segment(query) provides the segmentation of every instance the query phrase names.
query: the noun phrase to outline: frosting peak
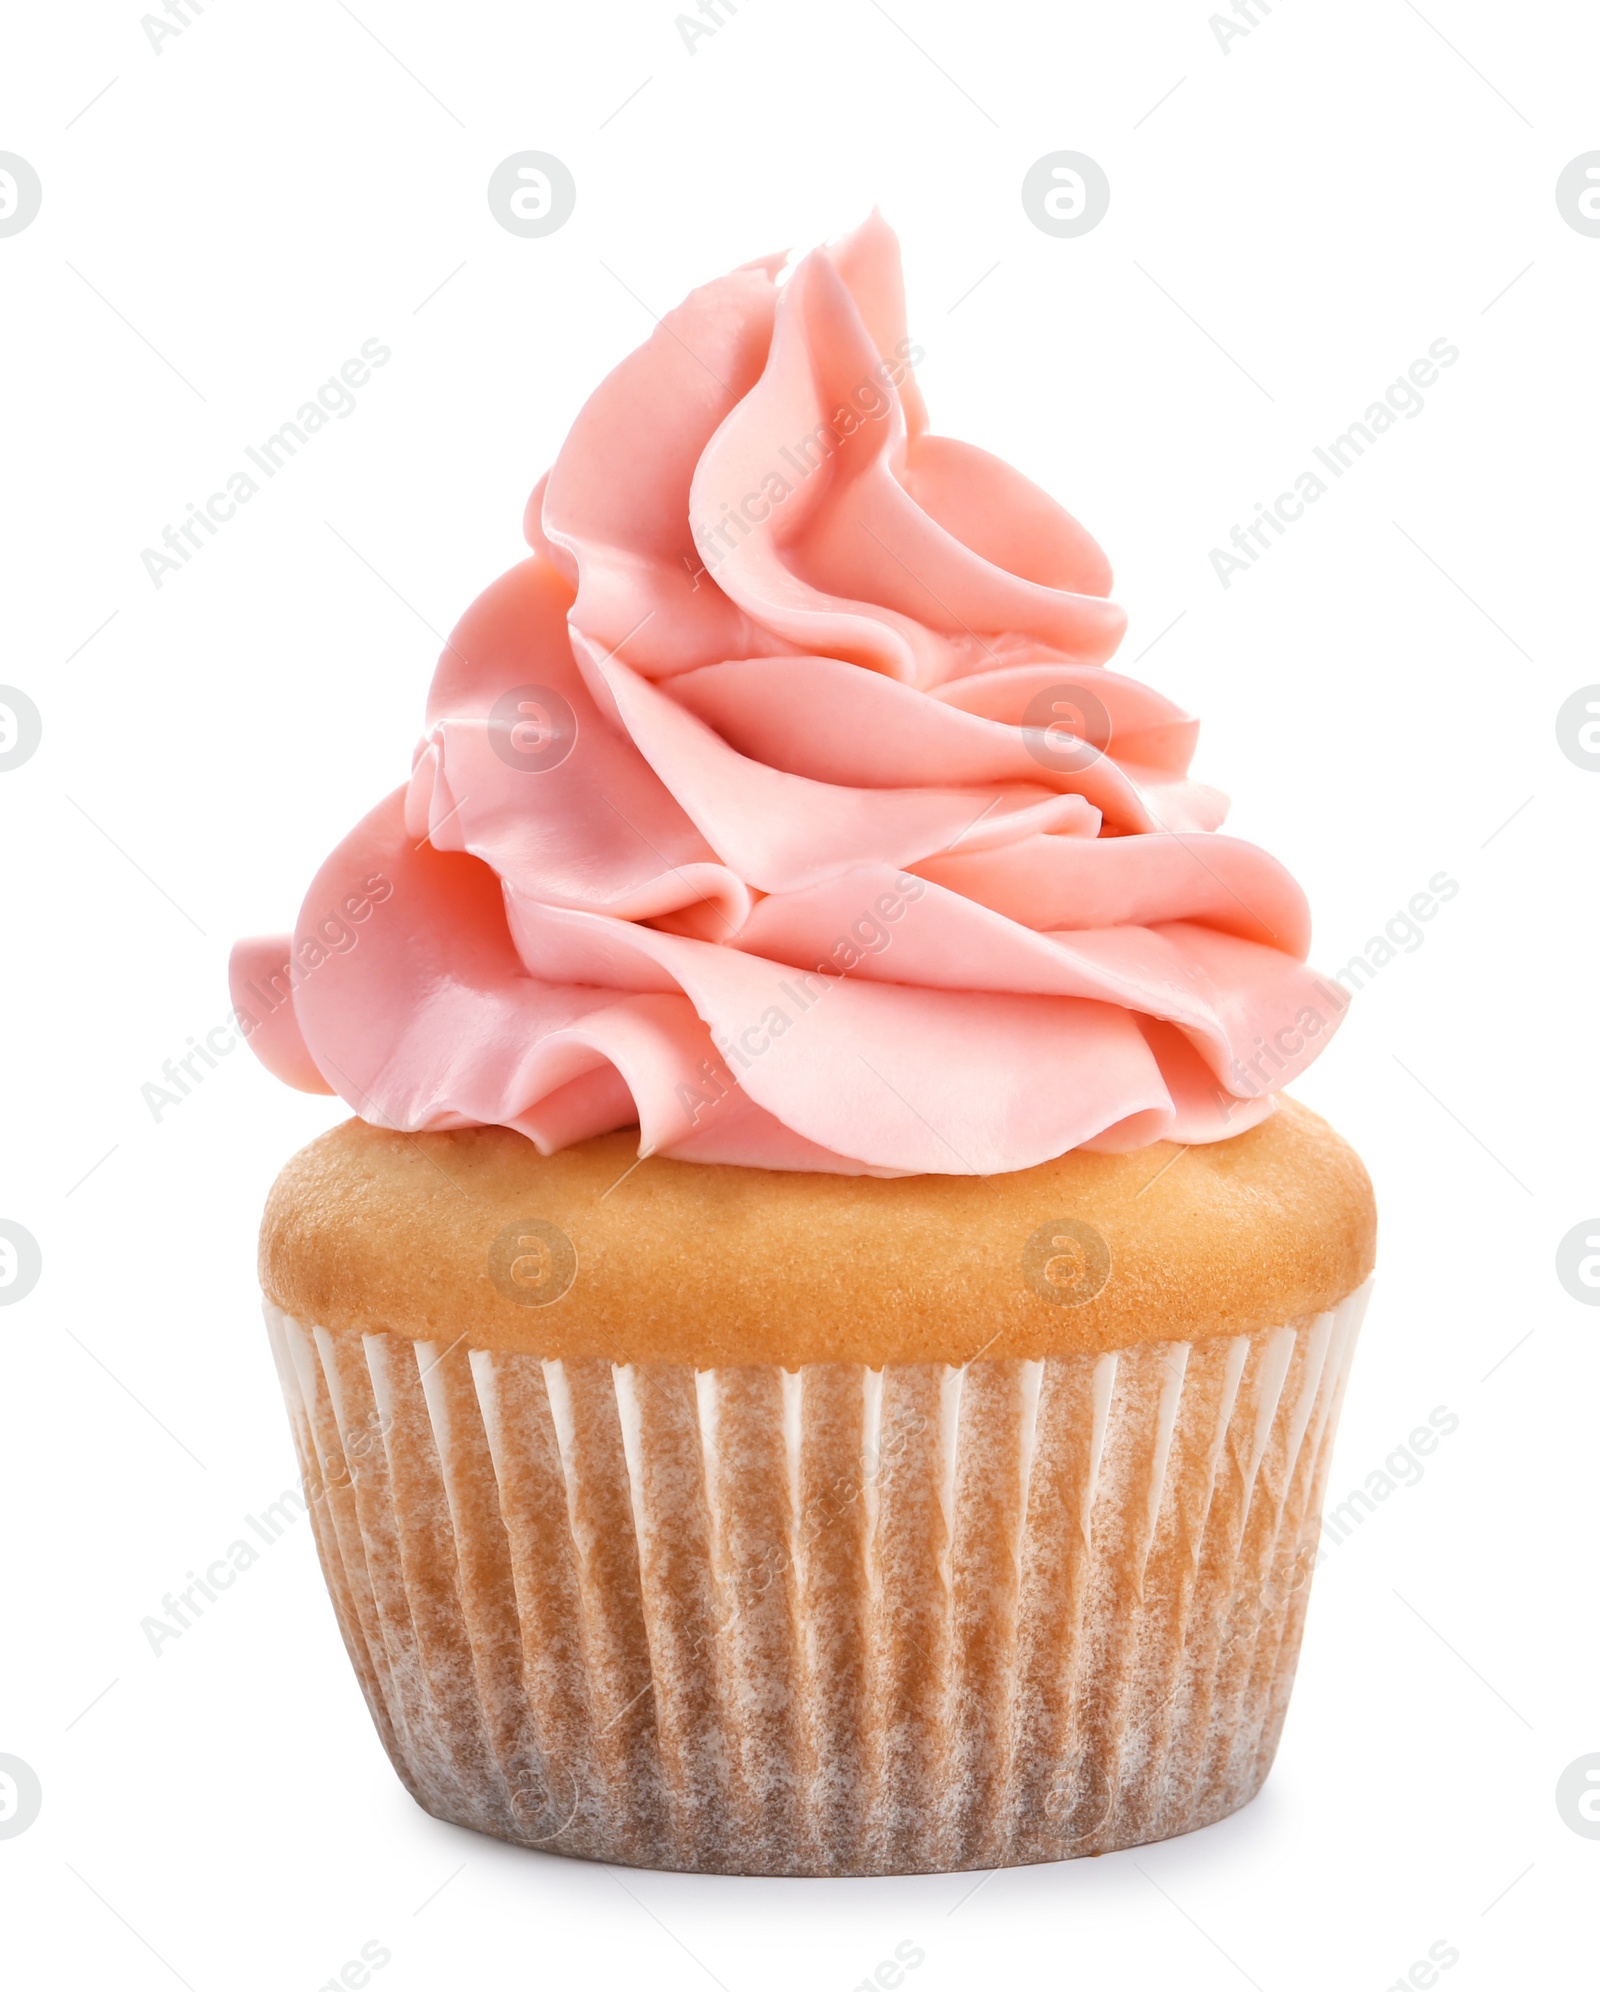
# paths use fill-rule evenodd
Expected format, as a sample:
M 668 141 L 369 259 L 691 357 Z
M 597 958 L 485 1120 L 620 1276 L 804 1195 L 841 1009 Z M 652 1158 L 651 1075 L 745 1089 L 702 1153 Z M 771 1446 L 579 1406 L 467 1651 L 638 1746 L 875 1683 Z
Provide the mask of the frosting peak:
M 294 935 L 239 943 L 231 977 L 241 1024 L 267 1065 L 292 1085 L 340 1093 L 365 1118 L 412 1131 L 504 1123 L 547 1150 L 637 1122 L 643 1151 L 756 1166 L 865 1173 L 989 1173 L 1026 1167 L 1072 1148 L 1215 1141 L 1256 1123 L 1334 1028 L 1342 1004 L 1303 967 L 1309 921 L 1299 888 L 1266 853 L 1218 833 L 1226 799 L 1187 778 L 1197 724 L 1153 690 L 1104 668 L 1125 626 L 1099 546 L 1048 495 L 982 450 L 931 433 L 913 370 L 896 240 L 879 217 L 787 270 L 770 258 L 694 291 L 594 392 L 527 509 L 531 556 L 485 591 L 452 634 L 435 676 L 410 780 L 360 822 L 314 880 Z

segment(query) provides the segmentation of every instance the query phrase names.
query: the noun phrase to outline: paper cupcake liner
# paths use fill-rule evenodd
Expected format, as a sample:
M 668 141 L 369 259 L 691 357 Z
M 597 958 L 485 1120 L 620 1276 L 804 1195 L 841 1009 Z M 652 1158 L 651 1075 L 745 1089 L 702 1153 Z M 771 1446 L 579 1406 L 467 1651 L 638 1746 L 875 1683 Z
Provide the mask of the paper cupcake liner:
M 523 1845 L 627 1865 L 732 1873 L 853 1875 L 985 1868 L 1104 1852 L 1196 1829 L 1253 1797 L 1275 1756 L 1299 1647 L 1330 1447 L 1368 1287 L 1323 1315 L 1252 1334 L 1045 1359 L 928 1365 L 694 1368 L 563 1361 L 325 1330 L 266 1306 L 331 1598 L 377 1728 L 405 1786 L 430 1813 Z

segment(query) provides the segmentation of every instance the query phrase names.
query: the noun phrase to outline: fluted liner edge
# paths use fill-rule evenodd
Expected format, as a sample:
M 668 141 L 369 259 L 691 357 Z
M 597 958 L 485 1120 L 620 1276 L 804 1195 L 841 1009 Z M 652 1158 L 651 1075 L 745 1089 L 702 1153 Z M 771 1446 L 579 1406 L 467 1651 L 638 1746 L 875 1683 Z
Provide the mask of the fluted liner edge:
M 1370 1282 L 1328 1313 L 1262 1332 L 1083 1355 L 945 1365 L 692 1367 L 556 1361 L 312 1327 L 266 1305 L 322 1564 L 343 1636 L 383 1744 L 411 1795 L 435 1815 L 529 1847 L 632 1866 L 808 1876 L 976 1869 L 1093 1854 L 1187 1832 L 1231 1813 L 1259 1790 L 1276 1752 L 1299 1648 L 1329 1453 Z

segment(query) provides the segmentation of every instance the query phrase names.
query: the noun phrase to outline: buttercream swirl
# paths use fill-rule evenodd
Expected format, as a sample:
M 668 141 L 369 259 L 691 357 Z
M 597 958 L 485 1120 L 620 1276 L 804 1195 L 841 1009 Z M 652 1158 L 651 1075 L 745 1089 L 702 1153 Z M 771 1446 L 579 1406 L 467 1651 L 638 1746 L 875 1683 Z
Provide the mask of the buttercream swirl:
M 1309 925 L 1302 892 L 1269 855 L 1218 832 L 1226 799 L 1188 778 L 1197 724 L 1156 692 L 1104 667 L 1124 630 L 1101 549 L 1048 495 L 984 451 L 931 433 L 914 377 L 896 241 L 879 217 L 786 270 L 780 259 L 749 265 L 694 292 L 593 394 L 527 509 L 530 557 L 486 589 L 445 644 L 410 779 L 354 828 L 313 881 L 295 934 L 239 943 L 233 959 L 233 1000 L 256 1052 L 290 1084 L 339 1093 L 368 1120 L 412 1131 L 500 1123 L 549 1150 L 637 1123 L 644 1153 L 765 1167 L 878 1174 L 1014 1171 L 1072 1149 L 1220 1140 L 1257 1122 L 1338 1022 L 1326 987 L 1304 967 Z

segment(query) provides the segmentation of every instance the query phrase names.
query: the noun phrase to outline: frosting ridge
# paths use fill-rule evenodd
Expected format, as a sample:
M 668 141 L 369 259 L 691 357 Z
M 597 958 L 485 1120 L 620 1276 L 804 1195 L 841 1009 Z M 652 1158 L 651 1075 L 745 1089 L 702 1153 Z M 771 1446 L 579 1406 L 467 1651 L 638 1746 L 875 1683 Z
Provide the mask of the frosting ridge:
M 788 269 L 768 258 L 696 290 L 594 392 L 527 508 L 529 558 L 490 585 L 451 634 L 434 679 L 410 778 L 358 824 L 314 879 L 294 935 L 240 942 L 231 965 L 235 1007 L 263 1062 L 292 1085 L 339 1092 L 367 1120 L 412 1131 L 503 1123 L 549 1150 L 637 1123 L 643 1152 L 754 1166 L 882 1175 L 1014 1171 L 1070 1150 L 1219 1140 L 1257 1123 L 1335 1028 L 1343 1001 L 1304 966 L 1310 924 L 1300 888 L 1267 853 L 1220 833 L 1226 799 L 1188 776 L 1197 722 L 1150 688 L 1104 667 L 1124 629 L 1104 554 L 1055 500 L 992 456 L 931 432 L 912 369 L 897 244 L 879 217 Z

